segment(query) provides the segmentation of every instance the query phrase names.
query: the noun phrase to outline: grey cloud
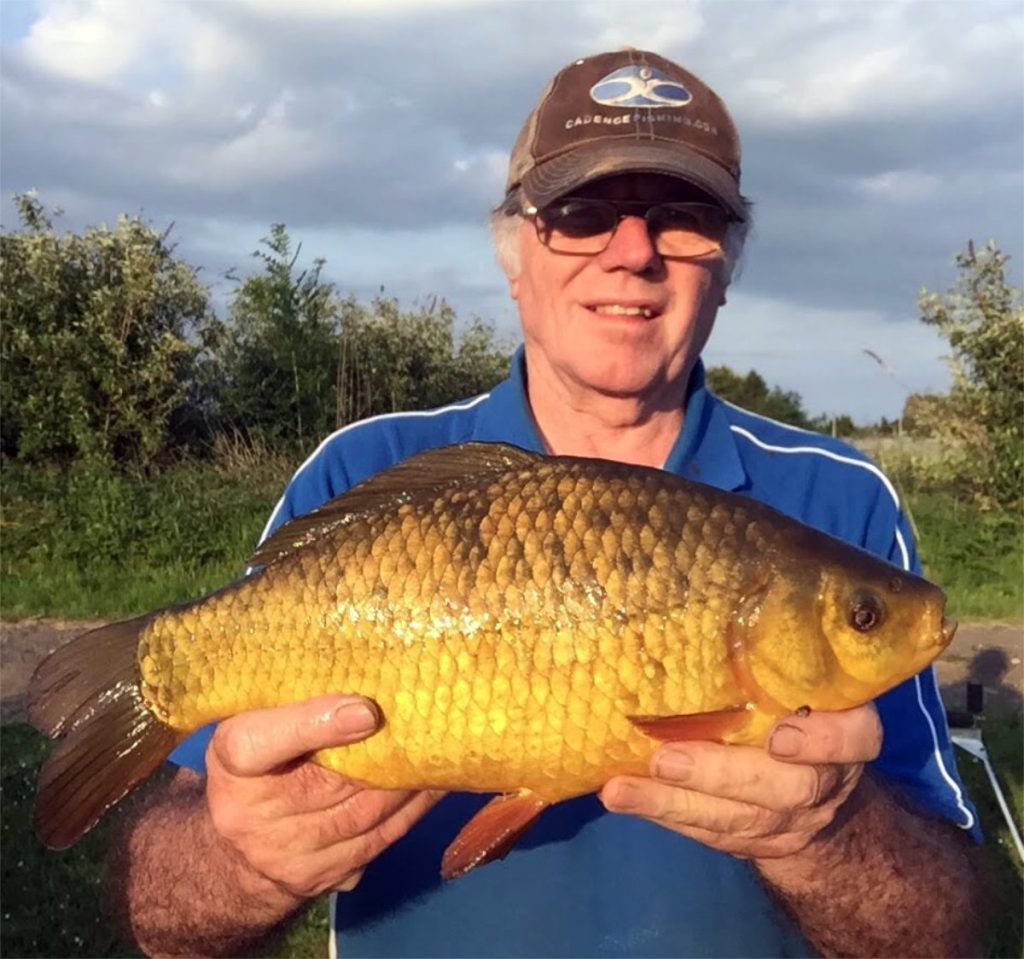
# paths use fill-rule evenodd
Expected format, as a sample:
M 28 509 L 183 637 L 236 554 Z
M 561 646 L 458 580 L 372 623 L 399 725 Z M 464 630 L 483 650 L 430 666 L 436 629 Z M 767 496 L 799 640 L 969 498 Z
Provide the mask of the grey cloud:
M 401 231 L 451 224 L 481 224 L 504 184 L 500 161 L 548 78 L 573 57 L 618 44 L 607 37 L 621 28 L 623 42 L 642 43 L 646 32 L 679 19 L 677 4 L 642 4 L 629 26 L 618 28 L 607 4 L 527 3 L 408 9 L 399 14 L 365 13 L 322 21 L 264 13 L 242 4 L 203 2 L 185 8 L 197 27 L 213 24 L 245 52 L 222 76 L 203 86 L 173 59 L 175 38 L 164 38 L 121 88 L 58 79 L 33 67 L 17 48 L 5 47 L 2 93 L 4 193 L 36 185 L 44 200 L 65 205 L 69 227 L 141 210 L 159 225 L 176 219 L 184 249 L 200 250 L 211 273 L 231 264 L 246 270 L 248 254 L 270 222 L 284 220 L 298 238 L 307 230 L 357 228 L 375 232 L 385 249 Z M 797 4 L 702 3 L 703 33 L 679 39 L 666 52 L 708 78 L 732 105 L 744 139 L 744 189 L 756 201 L 756 229 L 739 289 L 800 307 L 856 307 L 911 320 L 919 286 L 943 287 L 952 279 L 951 256 L 969 239 L 995 237 L 1021 262 L 1024 85 L 1019 51 L 991 39 L 1021 34 L 1020 10 L 1001 2 L 860 5 Z M 935 76 L 935 90 L 875 82 L 843 110 L 808 112 L 763 92 L 775 82 L 791 96 L 814 93 L 814 69 L 847 55 L 850 71 L 862 68 L 873 41 L 908 58 L 908 83 Z M 498 315 L 506 307 L 499 275 L 467 283 L 457 251 L 439 248 L 433 264 L 393 263 L 387 286 L 403 299 L 449 289 L 461 311 Z M 295 137 L 292 168 L 258 152 L 246 177 L 232 178 L 232 155 L 268 125 L 279 139 Z M 215 220 L 248 240 L 222 253 L 188 233 Z M 867 180 L 898 175 L 920 188 L 902 196 L 865 188 Z M 343 263 L 329 265 L 358 292 L 373 293 L 382 278 L 346 276 Z M 146 93 L 159 86 L 166 98 L 160 107 L 147 103 Z M 861 12 L 875 32 L 859 36 Z M 4 221 L 10 223 L 10 203 L 4 196 Z
M 433 221 L 474 221 L 495 198 L 501 180 L 462 177 L 452 164 L 485 151 L 506 152 L 544 80 L 569 58 L 573 44 L 592 50 L 578 4 L 427 10 L 397 18 L 354 17 L 325 24 L 296 18 L 267 18 L 240 4 L 196 4 L 194 16 L 209 19 L 258 53 L 211 101 L 210 91 L 173 91 L 166 122 L 123 95 L 26 75 L 14 56 L 9 81 L 22 93 L 46 85 L 46 96 L 10 96 L 5 104 L 8 132 L 7 179 L 20 182 L 30 171 L 45 182 L 63 178 L 84 191 L 142 195 L 148 204 L 191 212 L 241 213 L 268 220 L 284 216 L 301 223 L 338 223 L 397 228 Z M 922 150 L 975 162 L 965 151 L 973 143 L 990 144 L 993 127 L 987 115 L 963 121 L 955 150 L 935 151 L 933 125 L 923 120 L 916 131 L 897 121 L 795 124 L 763 133 L 756 114 L 739 118 L 747 140 L 748 172 L 754 164 L 784 188 L 788 178 L 799 176 L 802 195 L 815 188 L 831 198 L 843 175 L 904 166 L 920 159 Z M 202 156 L 253 130 L 284 87 L 293 95 L 285 110 L 288 122 L 318 138 L 324 155 L 306 176 L 274 178 L 271 170 L 257 188 L 247 182 L 176 182 L 167 172 L 183 164 L 202 170 Z M 742 17 L 726 20 L 718 7 L 709 8 L 726 38 Z M 242 121 L 227 108 L 249 104 L 253 111 Z M 758 8 L 739 5 L 742 10 L 765 21 Z M 828 32 L 826 21 L 815 25 L 815 35 Z M 77 106 L 72 117 L 59 104 Z M 54 152 L 54 133 L 64 147 Z M 81 162 L 67 166 L 68 153 Z M 46 127 L 49 112 L 57 129 Z

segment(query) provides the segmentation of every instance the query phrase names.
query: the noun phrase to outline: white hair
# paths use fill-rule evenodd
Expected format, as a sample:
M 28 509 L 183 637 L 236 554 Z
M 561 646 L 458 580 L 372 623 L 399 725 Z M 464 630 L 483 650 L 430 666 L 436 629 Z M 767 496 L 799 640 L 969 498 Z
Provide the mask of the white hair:
M 519 246 L 519 231 L 525 219 L 521 211 L 522 200 L 518 193 L 514 193 L 495 208 L 490 215 L 490 225 L 493 245 L 497 261 L 508 278 L 518 276 L 520 269 Z M 752 224 L 752 202 L 742 199 L 746 217 L 744 221 L 729 220 L 723 243 L 723 257 L 722 278 L 724 286 L 728 286 L 739 273 L 744 246 Z

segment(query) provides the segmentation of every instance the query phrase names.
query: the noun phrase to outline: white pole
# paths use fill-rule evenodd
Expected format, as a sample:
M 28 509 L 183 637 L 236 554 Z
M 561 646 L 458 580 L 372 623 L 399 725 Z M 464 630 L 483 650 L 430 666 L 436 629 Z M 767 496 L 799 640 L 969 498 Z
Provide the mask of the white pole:
M 952 736 L 953 742 L 975 757 L 980 759 L 983 763 L 1010 831 L 1020 858 L 1024 863 L 1024 844 L 1014 822 L 1010 810 L 993 769 L 979 731 L 975 730 L 962 730 Z

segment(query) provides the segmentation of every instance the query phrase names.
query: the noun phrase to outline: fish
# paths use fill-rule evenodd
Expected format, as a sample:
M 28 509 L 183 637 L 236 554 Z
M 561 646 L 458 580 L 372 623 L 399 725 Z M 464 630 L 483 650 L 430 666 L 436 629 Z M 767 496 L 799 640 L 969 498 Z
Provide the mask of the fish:
M 43 733 L 61 740 L 40 772 L 34 814 L 36 833 L 48 846 L 65 849 L 156 768 L 195 729 L 247 710 L 278 706 L 333 692 L 359 693 L 378 704 L 383 728 L 363 742 L 313 753 L 314 761 L 368 787 L 497 793 L 450 843 L 441 870 L 448 879 L 505 854 L 550 804 L 599 790 L 615 774 L 645 774 L 661 741 L 701 739 L 760 745 L 777 720 L 797 710 L 840 710 L 862 705 L 926 667 L 949 643 L 955 629 L 940 587 L 749 498 L 653 469 L 598 459 L 541 455 L 503 444 L 471 442 L 418 453 L 278 529 L 257 548 L 244 578 L 197 600 L 89 631 L 41 663 L 27 691 L 29 718 Z

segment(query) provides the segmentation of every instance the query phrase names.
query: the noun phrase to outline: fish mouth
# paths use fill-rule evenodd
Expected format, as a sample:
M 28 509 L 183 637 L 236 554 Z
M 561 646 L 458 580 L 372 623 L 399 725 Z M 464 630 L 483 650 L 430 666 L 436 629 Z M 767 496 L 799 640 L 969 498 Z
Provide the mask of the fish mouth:
M 954 618 L 944 616 L 940 627 L 940 631 L 942 639 L 942 647 L 948 646 L 954 636 L 958 626 L 958 621 Z

